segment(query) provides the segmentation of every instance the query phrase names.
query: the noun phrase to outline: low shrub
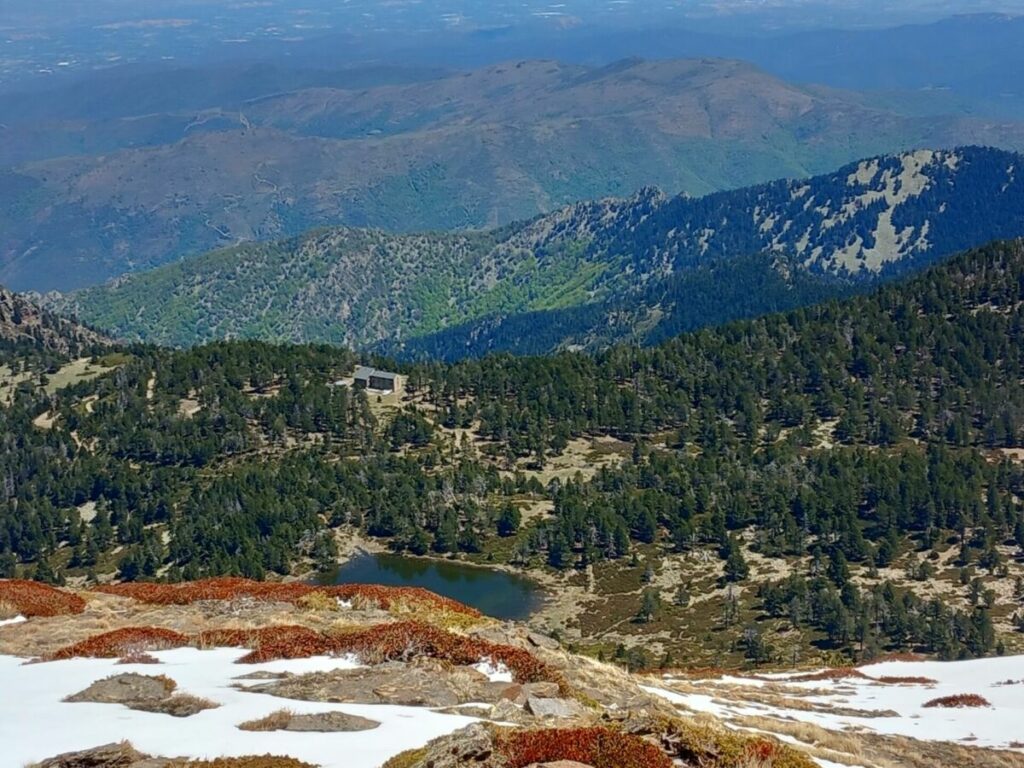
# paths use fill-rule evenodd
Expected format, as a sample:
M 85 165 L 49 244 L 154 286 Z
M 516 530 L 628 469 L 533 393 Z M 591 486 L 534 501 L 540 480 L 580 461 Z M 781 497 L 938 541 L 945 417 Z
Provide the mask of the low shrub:
M 958 694 L 933 699 L 922 705 L 926 708 L 958 708 L 987 707 L 991 706 L 990 702 L 980 695 L 974 694 Z
M 740 733 L 704 722 L 676 719 L 664 721 L 659 735 L 667 751 L 687 765 L 710 766 L 717 768 L 804 768 L 816 768 L 818 764 L 807 755 L 772 738 L 759 735 Z
M 516 682 L 525 683 L 546 681 L 564 684 L 560 675 L 527 650 L 470 637 L 455 634 L 421 622 L 405 621 L 375 626 L 334 636 L 336 653 L 354 653 L 365 663 L 377 663 L 394 660 L 407 660 L 420 656 L 440 659 L 459 665 L 472 665 L 484 660 L 503 665 L 511 671 Z
M 873 680 L 884 684 L 905 685 L 921 684 L 919 685 L 932 685 L 937 684 L 937 680 L 921 676 L 881 676 Z
M 27 618 L 36 617 L 49 617 L 81 613 L 85 608 L 85 601 L 77 595 L 51 586 L 31 581 L 16 579 L 0 580 L 0 602 L 13 606 L 16 615 L 21 615 Z
M 813 673 L 809 673 L 792 676 L 785 679 L 786 682 L 803 682 L 830 681 L 848 679 L 869 679 L 867 675 L 853 667 L 836 667 Z
M 562 760 L 579 762 L 597 768 L 672 768 L 673 762 L 660 748 L 640 737 L 626 734 L 607 728 L 591 727 L 592 728 L 527 730 L 504 733 L 497 737 L 497 751 L 504 759 L 510 768 L 524 768 L 533 764 L 553 762 Z
M 249 648 L 250 652 L 239 659 L 239 663 L 261 663 L 273 660 L 347 654 L 357 655 L 363 663 L 372 664 L 388 661 L 408 661 L 418 657 L 429 657 L 460 665 L 472 665 L 484 660 L 506 666 L 518 683 L 557 682 L 567 694 L 567 687 L 561 674 L 524 649 L 457 634 L 422 622 L 401 621 L 345 631 L 321 632 L 307 627 L 291 625 L 273 626 L 254 629 L 232 628 L 209 630 L 190 636 L 170 630 L 147 627 L 123 628 L 91 637 L 58 650 L 49 658 L 62 659 L 75 657 L 132 658 L 149 651 L 194 645 L 199 648 L 230 647 Z
M 187 646 L 190 642 L 190 637 L 181 633 L 166 629 L 150 627 L 127 627 L 92 636 L 84 640 L 62 648 L 53 653 L 49 658 L 55 660 L 79 657 L 106 658 L 115 658 L 134 655 L 149 650 L 160 650 Z
M 205 631 L 196 636 L 196 644 L 200 647 L 239 647 L 251 649 L 250 653 L 239 659 L 239 663 L 260 663 L 280 659 L 308 658 L 314 656 L 331 655 L 337 653 L 336 645 L 330 636 L 312 629 L 300 626 L 286 625 L 251 629 L 228 629 Z

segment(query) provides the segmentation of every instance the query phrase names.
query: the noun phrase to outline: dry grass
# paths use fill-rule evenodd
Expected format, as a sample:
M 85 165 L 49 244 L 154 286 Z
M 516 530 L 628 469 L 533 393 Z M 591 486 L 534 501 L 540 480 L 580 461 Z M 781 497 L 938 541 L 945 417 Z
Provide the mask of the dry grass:
M 241 731 L 264 732 L 281 730 L 286 729 L 295 713 L 288 709 L 281 709 L 273 712 L 262 718 L 257 719 L 244 722 L 237 726 Z
M 341 600 L 351 602 L 354 607 L 371 606 L 400 613 L 418 612 L 443 616 L 457 613 L 466 620 L 478 621 L 484 619 L 479 611 L 456 601 L 421 588 L 355 584 L 346 584 L 330 586 L 313 586 L 302 583 L 259 582 L 240 578 L 223 577 L 176 584 L 128 583 L 97 586 L 94 592 L 116 595 L 155 605 L 187 605 L 204 601 L 231 601 L 245 598 L 258 601 L 288 603 L 295 605 L 327 605 L 326 600 Z
M 336 612 L 340 610 L 338 600 L 322 592 L 312 592 L 298 598 L 294 603 L 300 608 L 307 611 L 318 612 Z
M 391 758 L 385 762 L 382 768 L 413 768 L 418 765 L 424 760 L 428 753 L 428 749 L 424 747 L 419 749 L 409 750 L 401 753 Z
M 115 658 L 151 650 L 174 648 L 191 645 L 200 648 L 239 647 L 252 649 L 238 663 L 260 663 L 273 660 L 349 654 L 357 655 L 365 664 L 427 657 L 468 666 L 486 660 L 505 665 L 519 683 L 550 681 L 565 687 L 565 680 L 558 672 L 525 649 L 452 633 L 429 624 L 410 621 L 390 623 L 334 629 L 326 632 L 295 625 L 262 627 L 254 629 L 231 627 L 208 630 L 192 635 L 154 627 L 126 627 L 92 636 L 58 649 L 46 658 L 53 660 L 78 657 Z
M 119 658 L 117 664 L 125 665 L 130 664 L 160 664 L 159 660 L 151 655 L 138 649 L 134 649 Z
M 19 610 L 13 602 L 5 599 L 0 599 L 0 621 L 16 618 L 21 615 Z
M 706 766 L 710 768 L 817 768 L 817 763 L 804 753 L 782 743 L 771 735 L 757 734 L 746 734 L 725 728 L 714 718 L 704 716 L 692 719 L 673 719 L 665 724 L 665 732 L 662 736 L 662 743 L 670 746 L 672 756 L 681 760 L 685 765 Z

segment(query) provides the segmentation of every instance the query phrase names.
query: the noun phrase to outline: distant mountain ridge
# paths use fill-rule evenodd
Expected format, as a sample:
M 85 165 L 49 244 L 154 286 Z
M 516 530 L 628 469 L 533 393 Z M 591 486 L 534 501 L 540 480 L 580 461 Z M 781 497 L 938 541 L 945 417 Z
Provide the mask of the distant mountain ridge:
M 456 357 L 503 349 L 537 352 L 564 346 L 595 346 L 622 339 L 647 341 L 683 330 L 795 306 L 864 289 L 875 282 L 987 241 L 1024 236 L 1024 157 L 988 148 L 966 147 L 953 150 L 921 150 L 857 162 L 830 174 L 800 181 L 786 180 L 700 198 L 670 197 L 648 188 L 631 197 L 576 204 L 530 221 L 483 233 L 399 235 L 345 228 L 318 231 L 290 240 L 223 250 L 56 299 L 54 305 L 125 337 L 181 345 L 228 337 L 330 342 L 382 349 L 398 355 Z
M 599 68 L 548 61 L 521 61 L 409 82 L 399 76 L 303 77 L 298 90 L 281 91 L 282 76 L 272 73 L 198 91 L 195 100 L 183 99 L 177 91 L 140 93 L 134 113 L 132 94 L 145 88 L 145 77 L 105 95 L 98 105 L 52 102 L 47 120 L 38 104 L 30 119 L 19 118 L 16 99 L 6 116 L 0 166 L 0 281 L 18 290 L 70 290 L 219 247 L 294 236 L 319 226 L 377 227 L 393 232 L 489 228 L 556 210 L 574 201 L 626 195 L 646 185 L 696 196 L 784 177 L 820 174 L 858 158 L 920 147 L 983 144 L 1024 151 L 1024 124 L 956 115 L 917 117 L 873 105 L 867 95 L 786 83 L 746 63 L 724 59 L 625 60 Z

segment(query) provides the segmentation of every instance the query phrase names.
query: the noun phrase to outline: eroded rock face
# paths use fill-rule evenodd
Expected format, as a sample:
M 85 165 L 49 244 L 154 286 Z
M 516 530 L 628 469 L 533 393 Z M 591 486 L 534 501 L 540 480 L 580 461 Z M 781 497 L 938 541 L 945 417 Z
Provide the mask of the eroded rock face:
M 476 765 L 487 768 L 493 765 L 494 747 L 492 731 L 482 724 L 473 724 L 453 734 L 449 738 L 439 739 L 427 745 L 424 753 L 414 765 L 435 768 L 463 768 L 467 765 Z
M 586 710 L 579 702 L 570 699 L 556 698 L 545 698 L 534 696 L 529 696 L 526 702 L 526 708 L 534 717 L 564 719 L 582 717 L 586 714 Z

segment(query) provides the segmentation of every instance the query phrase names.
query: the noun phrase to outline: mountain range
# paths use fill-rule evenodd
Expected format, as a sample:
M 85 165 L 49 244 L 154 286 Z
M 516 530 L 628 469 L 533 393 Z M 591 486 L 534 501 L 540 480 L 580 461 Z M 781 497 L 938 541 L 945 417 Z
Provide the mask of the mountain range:
M 16 95 L 0 97 L 5 117 L 0 179 L 0 281 L 17 290 L 70 290 L 218 247 L 297 235 L 314 227 L 344 225 L 403 232 L 500 226 L 583 200 L 627 194 L 648 185 L 696 196 L 779 178 L 823 173 L 861 157 L 915 148 L 981 144 L 1024 149 L 1024 125 L 960 115 L 911 116 L 863 94 L 787 83 L 747 63 L 718 59 L 651 61 L 628 59 L 601 68 L 545 61 L 522 61 L 465 72 L 408 72 L 393 67 L 336 73 L 241 70 L 204 80 L 204 71 L 122 76 L 87 99 L 72 86 L 28 99 Z
M 180 346 L 226 338 L 256 338 L 279 341 L 326 341 L 403 356 L 455 358 L 499 350 L 536 353 L 564 347 L 594 347 L 621 340 L 653 342 L 682 331 L 846 295 L 986 241 L 1024 235 L 1024 185 L 1021 155 L 987 148 L 969 147 L 946 151 L 923 150 L 859 161 L 830 174 L 803 180 L 785 180 L 699 198 L 666 195 L 649 187 L 630 197 L 574 204 L 532 220 L 485 232 L 401 234 L 350 228 L 322 229 L 293 239 L 225 249 L 64 296 L 49 296 L 50 305 L 122 337 Z

